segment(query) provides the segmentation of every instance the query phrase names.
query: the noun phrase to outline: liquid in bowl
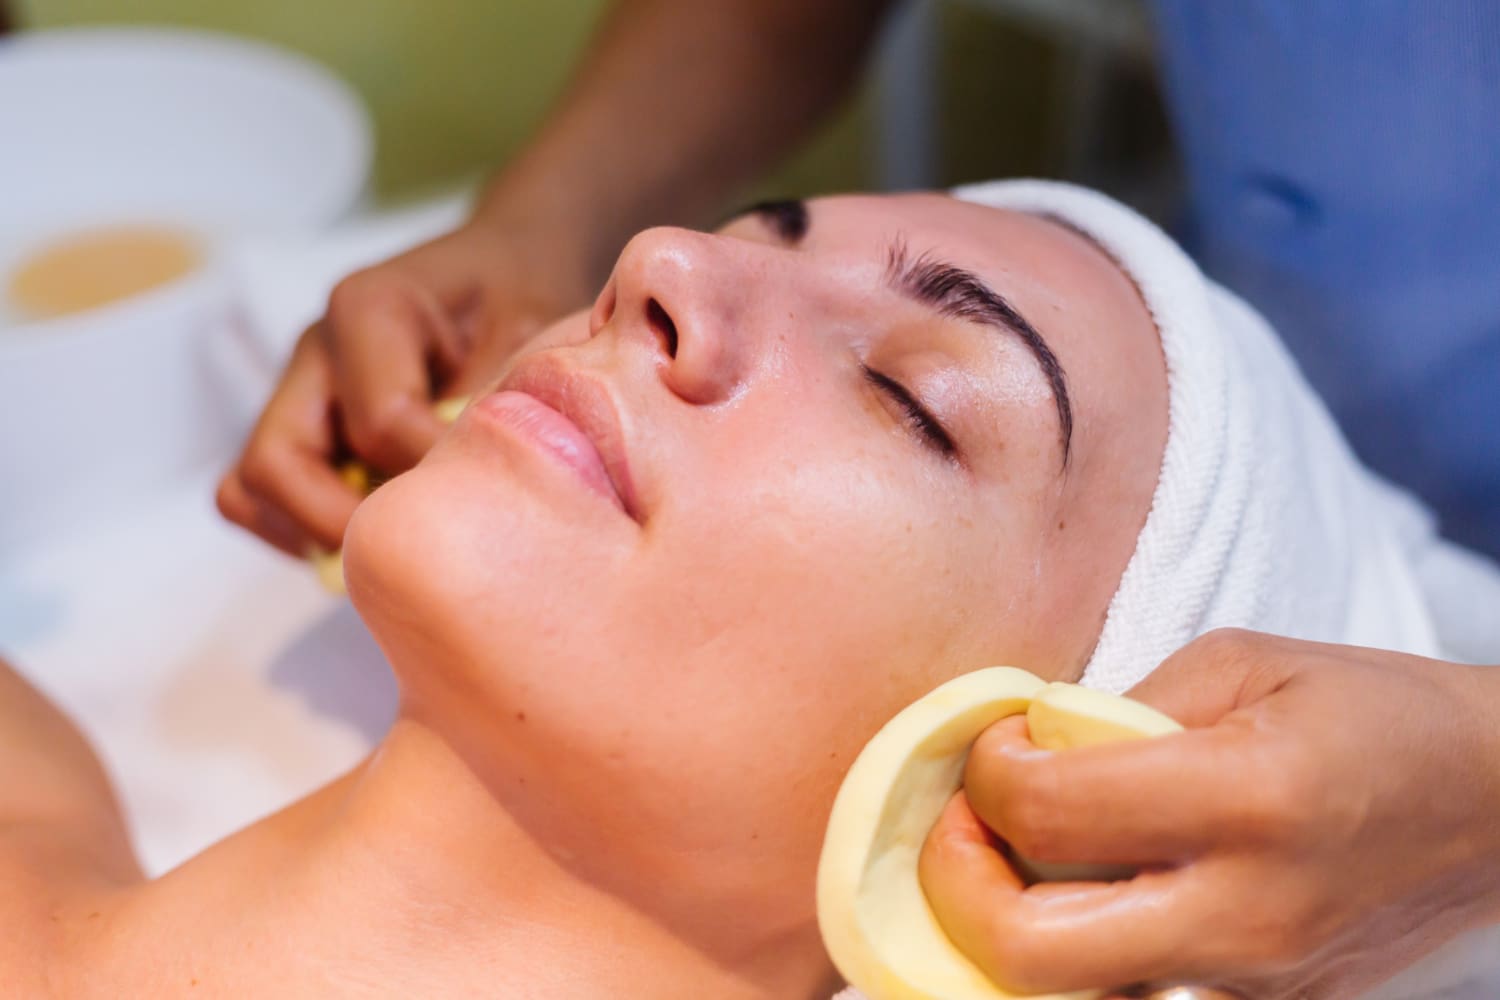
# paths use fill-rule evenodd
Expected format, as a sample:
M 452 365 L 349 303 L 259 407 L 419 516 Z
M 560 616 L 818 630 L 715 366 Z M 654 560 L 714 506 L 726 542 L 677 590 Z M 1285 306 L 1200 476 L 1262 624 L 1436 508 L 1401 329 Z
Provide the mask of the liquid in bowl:
M 46 320 L 85 311 L 165 285 L 195 271 L 204 259 L 197 239 L 184 231 L 161 225 L 135 224 L 105 226 L 81 230 L 53 240 L 26 256 L 6 283 L 8 306 L 26 320 Z

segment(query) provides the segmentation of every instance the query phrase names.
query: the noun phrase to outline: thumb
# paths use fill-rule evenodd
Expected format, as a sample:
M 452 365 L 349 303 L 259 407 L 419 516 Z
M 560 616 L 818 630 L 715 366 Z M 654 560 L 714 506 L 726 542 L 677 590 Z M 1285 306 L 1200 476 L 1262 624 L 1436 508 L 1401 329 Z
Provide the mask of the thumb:
M 1189 729 L 1214 725 L 1233 711 L 1258 701 L 1286 684 L 1292 675 L 1292 659 L 1285 648 L 1287 640 L 1240 629 L 1219 629 L 1202 635 L 1164 660 L 1153 672 L 1128 692 L 1126 696 L 1162 711 Z

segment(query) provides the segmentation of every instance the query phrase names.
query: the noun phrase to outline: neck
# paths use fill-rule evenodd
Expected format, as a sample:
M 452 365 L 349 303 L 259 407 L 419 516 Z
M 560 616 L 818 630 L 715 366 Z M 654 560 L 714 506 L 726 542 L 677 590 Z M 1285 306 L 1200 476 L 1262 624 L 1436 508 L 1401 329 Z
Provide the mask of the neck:
M 757 935 L 747 926 L 732 947 L 695 937 L 654 917 L 648 900 L 632 900 L 583 875 L 532 836 L 446 740 L 416 718 L 404 713 L 367 766 L 332 793 L 324 822 L 297 830 L 305 862 L 299 865 L 357 940 L 345 952 L 361 964 L 361 976 L 389 975 L 391 983 L 414 971 L 419 981 L 474 985 L 483 993 L 590 998 L 618 993 L 620 984 L 629 982 L 632 995 L 670 997 L 768 998 L 815 997 L 827 987 L 825 958 L 810 932 Z M 722 923 L 733 927 L 737 914 L 724 913 Z

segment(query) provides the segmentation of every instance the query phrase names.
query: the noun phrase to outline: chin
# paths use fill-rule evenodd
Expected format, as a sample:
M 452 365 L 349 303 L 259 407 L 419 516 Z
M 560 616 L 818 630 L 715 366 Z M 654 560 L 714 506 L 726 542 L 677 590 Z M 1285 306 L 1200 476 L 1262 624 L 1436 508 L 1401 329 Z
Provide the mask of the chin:
M 406 690 L 405 664 L 419 664 L 424 672 L 462 663 L 488 674 L 495 660 L 535 659 L 552 651 L 547 646 L 567 635 L 570 644 L 593 631 L 579 610 L 609 606 L 610 577 L 600 567 L 618 563 L 599 550 L 609 546 L 585 523 L 581 525 L 493 464 L 437 455 L 379 488 L 357 508 L 344 537 L 345 576 L 351 601 L 387 655 Z M 505 683 L 504 670 L 490 680 Z
M 415 625 L 443 615 L 443 609 L 452 603 L 448 594 L 456 584 L 450 575 L 456 568 L 450 553 L 455 543 L 454 522 L 430 502 L 416 472 L 409 472 L 382 486 L 358 506 L 346 530 L 343 547 L 345 580 L 350 600 L 394 665 L 412 661 L 411 644 L 425 631 Z

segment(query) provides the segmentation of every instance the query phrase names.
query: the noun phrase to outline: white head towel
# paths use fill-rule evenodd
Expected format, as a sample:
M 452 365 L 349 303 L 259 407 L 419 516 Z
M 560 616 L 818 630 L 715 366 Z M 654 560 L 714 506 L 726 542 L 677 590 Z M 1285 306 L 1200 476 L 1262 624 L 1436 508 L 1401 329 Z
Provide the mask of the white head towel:
M 1133 278 L 1159 329 L 1168 375 L 1170 428 L 1150 513 L 1114 597 L 1082 684 L 1116 693 L 1127 691 L 1176 649 L 1217 626 L 1239 626 L 1286 636 L 1382 648 L 1473 662 L 1500 663 L 1500 570 L 1439 540 L 1427 510 L 1362 467 L 1266 322 L 1245 303 L 1207 278 L 1176 244 L 1148 220 L 1100 193 L 1057 182 L 1022 180 L 985 183 L 955 189 L 954 196 L 976 203 L 1055 218 L 1094 240 Z M 1469 983 L 1486 948 L 1468 944 L 1421 966 L 1381 997 L 1429 997 L 1436 988 Z M 838 1000 L 861 1000 L 849 989 Z
M 1433 559 L 1500 602 L 1500 576 L 1485 562 L 1458 554 L 1439 541 L 1425 509 L 1360 466 L 1331 419 L 1264 320 L 1237 297 L 1210 281 L 1171 239 L 1134 211 L 1096 192 L 1053 181 L 1002 181 L 959 188 L 954 195 L 977 203 L 1056 218 L 1093 239 L 1133 278 L 1158 327 L 1168 372 L 1169 432 L 1153 506 L 1109 610 L 1083 684 L 1117 693 L 1127 690 L 1189 640 L 1219 626 L 1241 626 L 1286 636 L 1464 658 L 1500 660 L 1500 607 L 1453 630 L 1428 596 Z

